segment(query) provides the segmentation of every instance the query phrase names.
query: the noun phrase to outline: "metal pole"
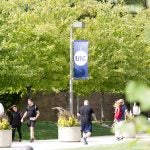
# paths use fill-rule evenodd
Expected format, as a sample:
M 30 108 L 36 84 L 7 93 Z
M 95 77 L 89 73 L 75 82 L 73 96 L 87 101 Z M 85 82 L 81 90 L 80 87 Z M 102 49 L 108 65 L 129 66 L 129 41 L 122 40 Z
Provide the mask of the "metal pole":
M 77 112 L 78 114 L 80 104 L 79 103 L 79 96 L 77 94 Z
M 69 81 L 70 85 L 69 83 L 70 87 L 70 96 L 69 100 L 70 104 L 70 111 L 73 115 L 73 26 L 71 23 L 70 30 L 70 83 Z

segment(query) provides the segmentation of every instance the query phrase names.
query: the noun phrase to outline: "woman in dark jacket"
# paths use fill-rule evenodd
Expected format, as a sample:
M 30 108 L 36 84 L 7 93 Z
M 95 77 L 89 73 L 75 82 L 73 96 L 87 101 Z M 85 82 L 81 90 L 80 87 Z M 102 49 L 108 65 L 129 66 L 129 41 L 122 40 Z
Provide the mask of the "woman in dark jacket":
M 15 132 L 17 128 L 17 130 L 19 135 L 19 139 L 20 143 L 22 139 L 21 124 L 21 120 L 22 116 L 20 112 L 19 113 L 18 109 L 16 105 L 14 105 L 11 107 L 11 111 L 12 113 L 11 114 L 10 123 L 12 127 L 12 138 L 13 142 L 15 138 Z

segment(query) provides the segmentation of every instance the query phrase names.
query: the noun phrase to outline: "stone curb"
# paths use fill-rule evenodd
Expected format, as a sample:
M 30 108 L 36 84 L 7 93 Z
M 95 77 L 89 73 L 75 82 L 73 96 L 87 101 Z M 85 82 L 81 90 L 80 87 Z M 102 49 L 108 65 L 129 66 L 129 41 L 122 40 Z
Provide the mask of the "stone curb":
M 4 148 L 0 148 L 0 150 L 32 150 L 34 149 L 30 146 L 25 146 L 21 147 L 16 147 Z

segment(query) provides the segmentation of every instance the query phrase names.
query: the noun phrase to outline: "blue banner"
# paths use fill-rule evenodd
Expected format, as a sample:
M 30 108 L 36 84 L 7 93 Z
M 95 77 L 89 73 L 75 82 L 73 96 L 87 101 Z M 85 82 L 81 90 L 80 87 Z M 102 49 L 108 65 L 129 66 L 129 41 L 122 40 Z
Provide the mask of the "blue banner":
M 85 40 L 75 40 L 74 43 L 74 79 L 87 79 L 88 77 L 88 44 L 89 42 Z

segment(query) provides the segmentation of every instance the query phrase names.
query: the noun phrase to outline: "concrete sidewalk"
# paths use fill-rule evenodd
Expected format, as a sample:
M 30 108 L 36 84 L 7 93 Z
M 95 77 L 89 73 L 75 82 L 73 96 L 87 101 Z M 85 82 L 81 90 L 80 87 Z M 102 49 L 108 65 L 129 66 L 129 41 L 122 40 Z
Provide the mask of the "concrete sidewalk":
M 150 141 L 150 135 L 142 134 L 138 134 L 136 138 L 123 138 L 125 139 L 121 141 L 117 141 L 114 136 L 106 136 L 90 137 L 88 140 L 88 145 L 84 145 L 82 141 L 80 142 L 61 142 L 56 139 L 57 140 L 37 140 L 33 143 L 31 143 L 28 141 L 17 142 L 13 142 L 12 147 L 14 149 L 16 148 L 17 150 L 17 147 L 30 146 L 35 150 L 64 150 L 70 148 L 88 147 L 99 145 L 100 145 L 117 144 L 127 142 L 136 139 L 141 138 L 141 140 Z

